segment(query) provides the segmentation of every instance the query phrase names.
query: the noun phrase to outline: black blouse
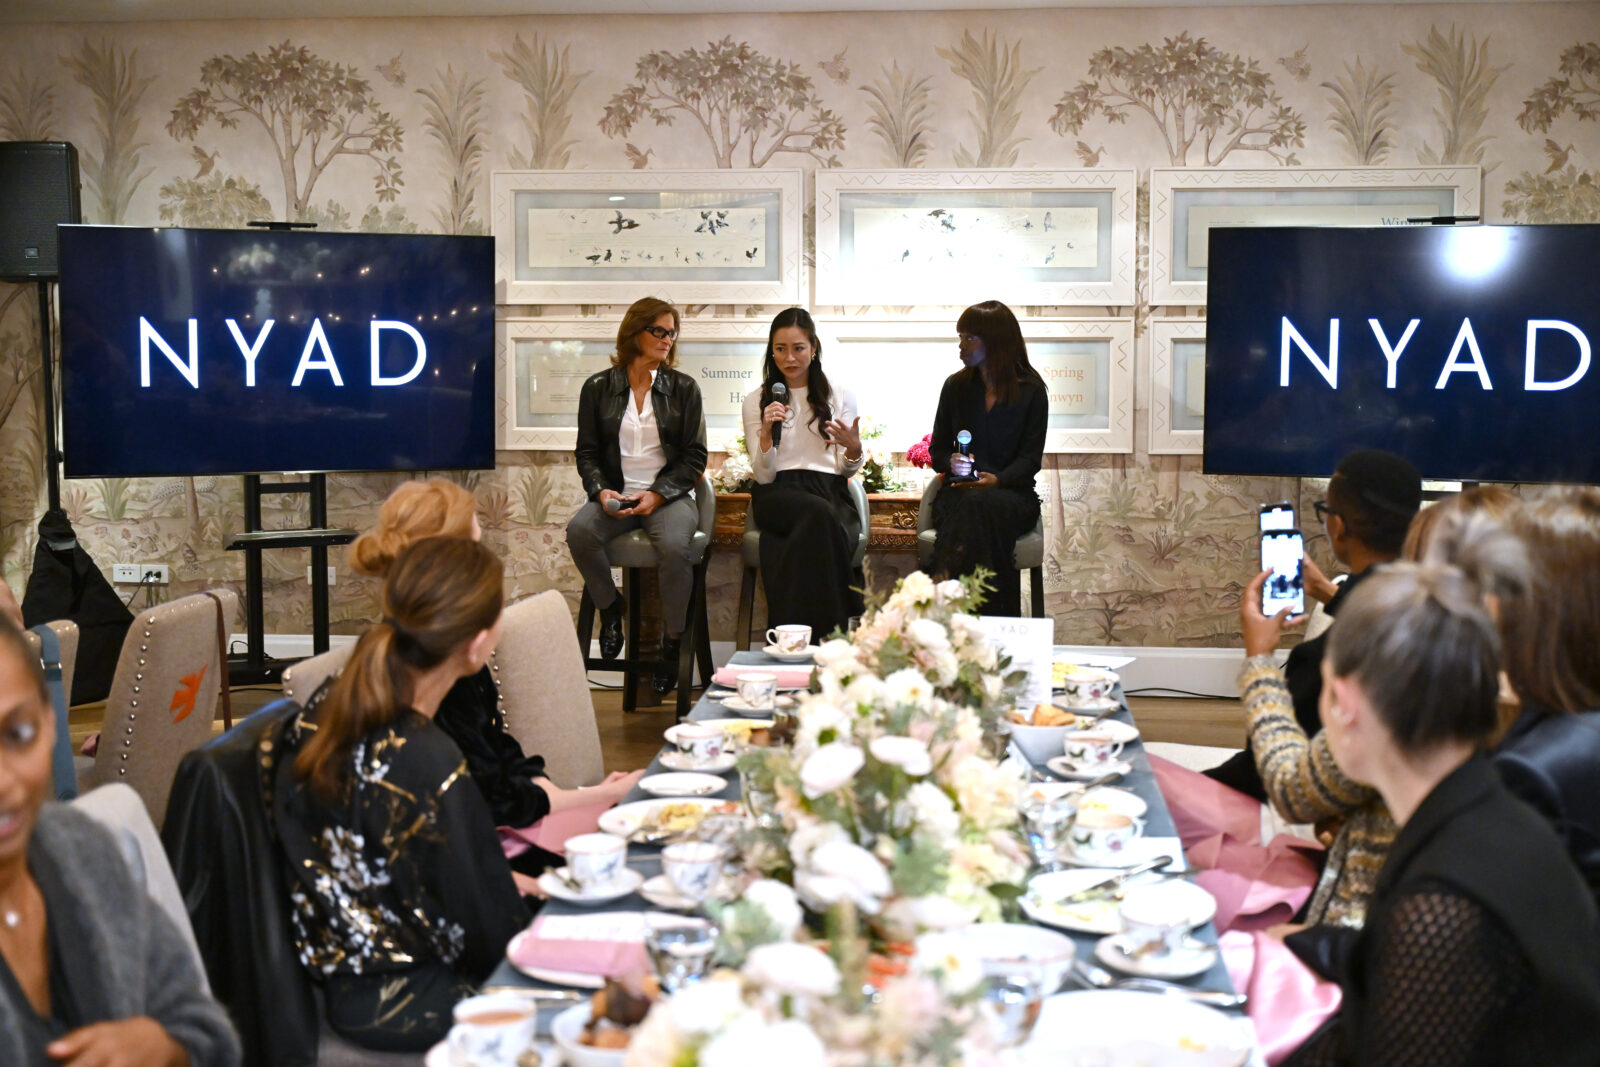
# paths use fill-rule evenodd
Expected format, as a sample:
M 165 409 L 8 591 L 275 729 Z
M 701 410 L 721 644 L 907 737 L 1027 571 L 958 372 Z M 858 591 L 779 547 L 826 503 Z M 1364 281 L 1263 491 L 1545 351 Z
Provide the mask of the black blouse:
M 358 743 L 351 754 L 344 789 L 336 804 L 323 803 L 293 772 L 294 757 L 316 726 L 317 710 L 327 689 L 326 683 L 286 727 L 273 772 L 273 816 L 287 863 L 296 943 L 302 964 L 314 975 L 373 975 L 439 962 L 472 981 L 482 981 L 502 957 L 507 942 L 526 924 L 528 913 L 517 892 L 487 808 L 456 745 L 427 718 L 408 708 Z
M 499 689 L 488 666 L 476 673 L 459 679 L 443 699 L 433 722 L 453 740 L 465 758 L 473 780 L 484 797 L 496 826 L 526 827 L 549 815 L 550 804 L 547 792 L 531 780 L 546 775 L 544 758 L 525 755 L 518 741 L 508 731 L 500 705 Z
M 1033 492 L 1035 477 L 1041 468 L 1048 424 L 1048 395 L 1042 381 L 1023 379 L 1016 402 L 987 409 L 985 388 L 981 375 L 963 370 L 947 378 L 941 392 L 930 443 L 931 466 L 941 474 L 949 472 L 949 458 L 956 448 L 956 436 L 963 428 L 972 434 L 970 449 L 977 462 L 977 470 L 995 473 L 1000 487 Z

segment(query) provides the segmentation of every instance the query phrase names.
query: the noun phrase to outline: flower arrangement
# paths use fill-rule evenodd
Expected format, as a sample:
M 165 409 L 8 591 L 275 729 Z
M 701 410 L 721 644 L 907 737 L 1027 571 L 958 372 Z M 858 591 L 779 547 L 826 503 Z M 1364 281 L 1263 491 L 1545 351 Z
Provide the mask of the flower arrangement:
M 932 464 L 930 446 L 931 448 L 931 433 L 926 435 L 919 441 L 910 446 L 906 451 L 907 461 L 917 468 L 931 468 Z
M 719 494 L 752 492 L 756 484 L 744 437 L 742 433 L 730 443 L 727 450 L 727 456 L 718 472 L 712 478 L 713 486 Z

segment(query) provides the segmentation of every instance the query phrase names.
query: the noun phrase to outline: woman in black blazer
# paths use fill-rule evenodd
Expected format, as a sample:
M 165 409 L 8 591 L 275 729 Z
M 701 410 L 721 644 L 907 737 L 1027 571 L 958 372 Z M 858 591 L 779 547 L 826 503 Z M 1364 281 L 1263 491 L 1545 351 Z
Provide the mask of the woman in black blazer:
M 994 589 L 983 607 L 985 615 L 1021 615 L 1019 575 L 1014 562 L 1015 541 L 1036 526 L 1041 508 L 1033 480 L 1041 468 L 1046 435 L 1048 398 L 1043 380 L 1030 364 L 1018 322 L 1009 308 L 997 301 L 987 301 L 967 308 L 956 323 L 963 369 L 947 378 L 940 396 L 929 447 L 932 466 L 945 481 L 933 503 L 934 524 L 938 533 L 933 570 L 940 577 L 961 577 L 981 566 L 992 572 Z M 958 449 L 957 437 L 963 430 L 972 435 L 968 451 L 974 460 L 974 481 L 951 481 L 951 457 Z

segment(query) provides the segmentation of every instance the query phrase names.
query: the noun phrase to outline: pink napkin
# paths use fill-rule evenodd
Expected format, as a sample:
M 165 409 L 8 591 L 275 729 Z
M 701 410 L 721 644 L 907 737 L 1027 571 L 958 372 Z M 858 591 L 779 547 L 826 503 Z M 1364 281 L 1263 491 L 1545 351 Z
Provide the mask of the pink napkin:
M 611 805 L 604 802 L 597 802 L 550 815 L 527 827 L 498 827 L 499 834 L 504 854 L 509 858 L 519 855 L 533 845 L 564 855 L 564 843 L 571 837 L 598 830 L 598 817 Z
M 1236 930 L 1251 931 L 1290 921 L 1310 896 L 1320 872 L 1316 853 L 1323 851 L 1320 845 L 1289 835 L 1279 835 L 1265 847 L 1215 835 L 1186 848 L 1186 859 L 1201 870 L 1194 880 L 1217 899 L 1216 927 L 1220 931 Z
M 649 965 L 643 941 L 644 931 L 642 913 L 589 912 L 582 915 L 539 916 L 526 933 L 514 939 L 508 949 L 508 956 L 513 965 L 525 969 L 558 970 L 612 977 L 647 970 Z M 601 935 L 610 934 L 608 939 L 583 936 L 591 930 Z M 637 927 L 637 940 L 623 931 Z
M 718 669 L 714 675 L 714 680 L 717 684 L 736 688 L 740 675 L 750 673 L 769 673 L 775 675 L 778 687 L 782 689 L 808 688 L 813 668 L 810 664 L 799 666 L 775 665 L 771 666 L 753 665 L 729 665 Z
M 1256 800 L 1206 776 L 1155 755 L 1150 755 L 1149 760 L 1160 790 L 1172 815 L 1177 831 L 1187 852 L 1199 841 L 1217 834 L 1243 842 L 1258 844 L 1260 840 L 1261 806 Z
M 1247 1012 L 1255 1028 L 1265 1061 L 1272 1067 L 1282 1062 L 1339 1009 L 1343 994 L 1337 984 L 1322 979 L 1305 966 L 1281 941 L 1260 932 L 1231 931 L 1222 935 L 1219 942 L 1225 964 L 1236 989 L 1245 992 L 1249 998 Z

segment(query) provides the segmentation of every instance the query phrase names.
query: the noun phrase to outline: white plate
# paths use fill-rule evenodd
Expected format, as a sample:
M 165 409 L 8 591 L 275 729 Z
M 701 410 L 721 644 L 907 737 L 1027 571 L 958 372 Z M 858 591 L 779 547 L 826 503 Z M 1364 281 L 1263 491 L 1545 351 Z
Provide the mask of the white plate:
M 1102 734 L 1117 742 L 1127 744 L 1140 739 L 1140 733 L 1135 725 L 1112 718 L 1102 719 L 1090 726 L 1078 728 L 1083 731 Z
M 1032 783 L 1025 787 L 1025 797 L 1041 801 L 1079 793 L 1079 811 L 1104 811 L 1127 815 L 1136 818 L 1144 816 L 1149 808 L 1146 801 L 1128 790 L 1109 786 L 1097 787 L 1088 794 L 1083 793 L 1085 783 L 1066 781 L 1045 781 Z
M 605 980 L 603 976 L 588 973 L 522 966 L 515 961 L 516 948 L 522 939 L 531 935 L 531 930 L 525 929 L 517 934 L 507 943 L 506 954 L 507 960 L 516 971 L 529 977 L 555 985 L 586 989 L 604 989 Z
M 638 890 L 645 880 L 640 872 L 624 867 L 618 881 L 608 887 L 583 890 L 575 890 L 562 880 L 559 873 L 568 869 L 563 867 L 553 871 L 548 871 L 540 875 L 538 881 L 539 887 L 552 898 L 581 906 L 592 906 L 611 902 Z
M 1058 854 L 1063 863 L 1069 863 L 1076 867 L 1114 867 L 1123 871 L 1162 856 L 1175 856 L 1181 848 L 1176 837 L 1135 837 L 1121 852 L 1111 853 L 1093 852 L 1080 854 L 1069 839 Z M 1183 871 L 1183 863 L 1175 858 L 1167 869 L 1174 871 Z
M 726 804 L 738 811 L 738 805 L 734 802 L 705 798 L 683 798 L 679 799 L 657 799 L 637 801 L 616 806 L 602 813 L 598 820 L 599 830 L 631 839 L 643 824 L 650 820 L 653 813 L 668 805 L 692 805 L 703 808 L 708 812 Z
M 1031 1037 L 1020 1049 L 1019 1063 L 1030 1067 L 1089 1061 L 1109 1067 L 1141 1067 L 1156 1064 L 1166 1067 L 1237 1067 L 1245 1063 L 1255 1042 L 1249 1022 L 1175 996 L 1110 990 L 1065 993 L 1047 998 Z
M 696 772 L 675 772 L 670 773 L 647 775 L 638 782 L 639 788 L 653 796 L 664 797 L 685 797 L 704 796 L 722 791 L 730 784 L 726 779 L 716 774 Z
M 722 700 L 722 705 L 724 709 L 746 715 L 772 717 L 774 708 L 759 708 L 749 703 L 739 696 L 735 695 L 727 697 Z M 793 698 L 780 695 L 774 698 L 775 708 L 787 709 L 793 707 L 795 703 Z
M 1050 771 L 1064 778 L 1082 781 L 1090 781 L 1112 773 L 1120 777 L 1130 773 L 1132 769 L 1131 762 L 1124 760 L 1118 760 L 1093 768 L 1086 767 L 1082 768 L 1071 762 L 1064 755 L 1051 758 L 1046 765 Z
M 710 761 L 697 761 L 687 754 L 674 751 L 665 751 L 660 756 L 660 762 L 671 771 L 713 774 L 721 774 L 736 768 L 738 757 L 736 753 L 726 753 Z
M 821 646 L 814 644 L 799 652 L 783 652 L 773 645 L 767 645 L 762 651 L 771 657 L 785 663 L 794 663 L 807 661 L 812 659 Z
M 1180 979 L 1193 977 L 1207 972 L 1218 959 L 1217 947 L 1192 939 L 1186 940 L 1182 947 L 1165 955 L 1150 953 L 1141 956 L 1130 953 L 1126 934 L 1116 934 L 1101 939 L 1095 947 L 1095 957 L 1098 962 L 1121 972 L 1137 976 L 1164 979 Z
M 1088 888 L 1120 873 L 1118 868 L 1077 868 L 1039 874 L 1029 881 L 1028 890 L 1020 899 L 1021 908 L 1032 919 L 1043 924 L 1084 933 L 1105 935 L 1121 933 L 1120 900 L 1113 897 L 1103 897 L 1075 904 L 1057 904 L 1051 902 Z M 1180 902 L 1192 927 L 1198 927 L 1214 918 L 1217 904 L 1211 894 L 1199 886 L 1185 881 L 1172 880 L 1162 883 L 1158 874 L 1138 875 L 1125 884 L 1133 886 L 1160 885 Z

